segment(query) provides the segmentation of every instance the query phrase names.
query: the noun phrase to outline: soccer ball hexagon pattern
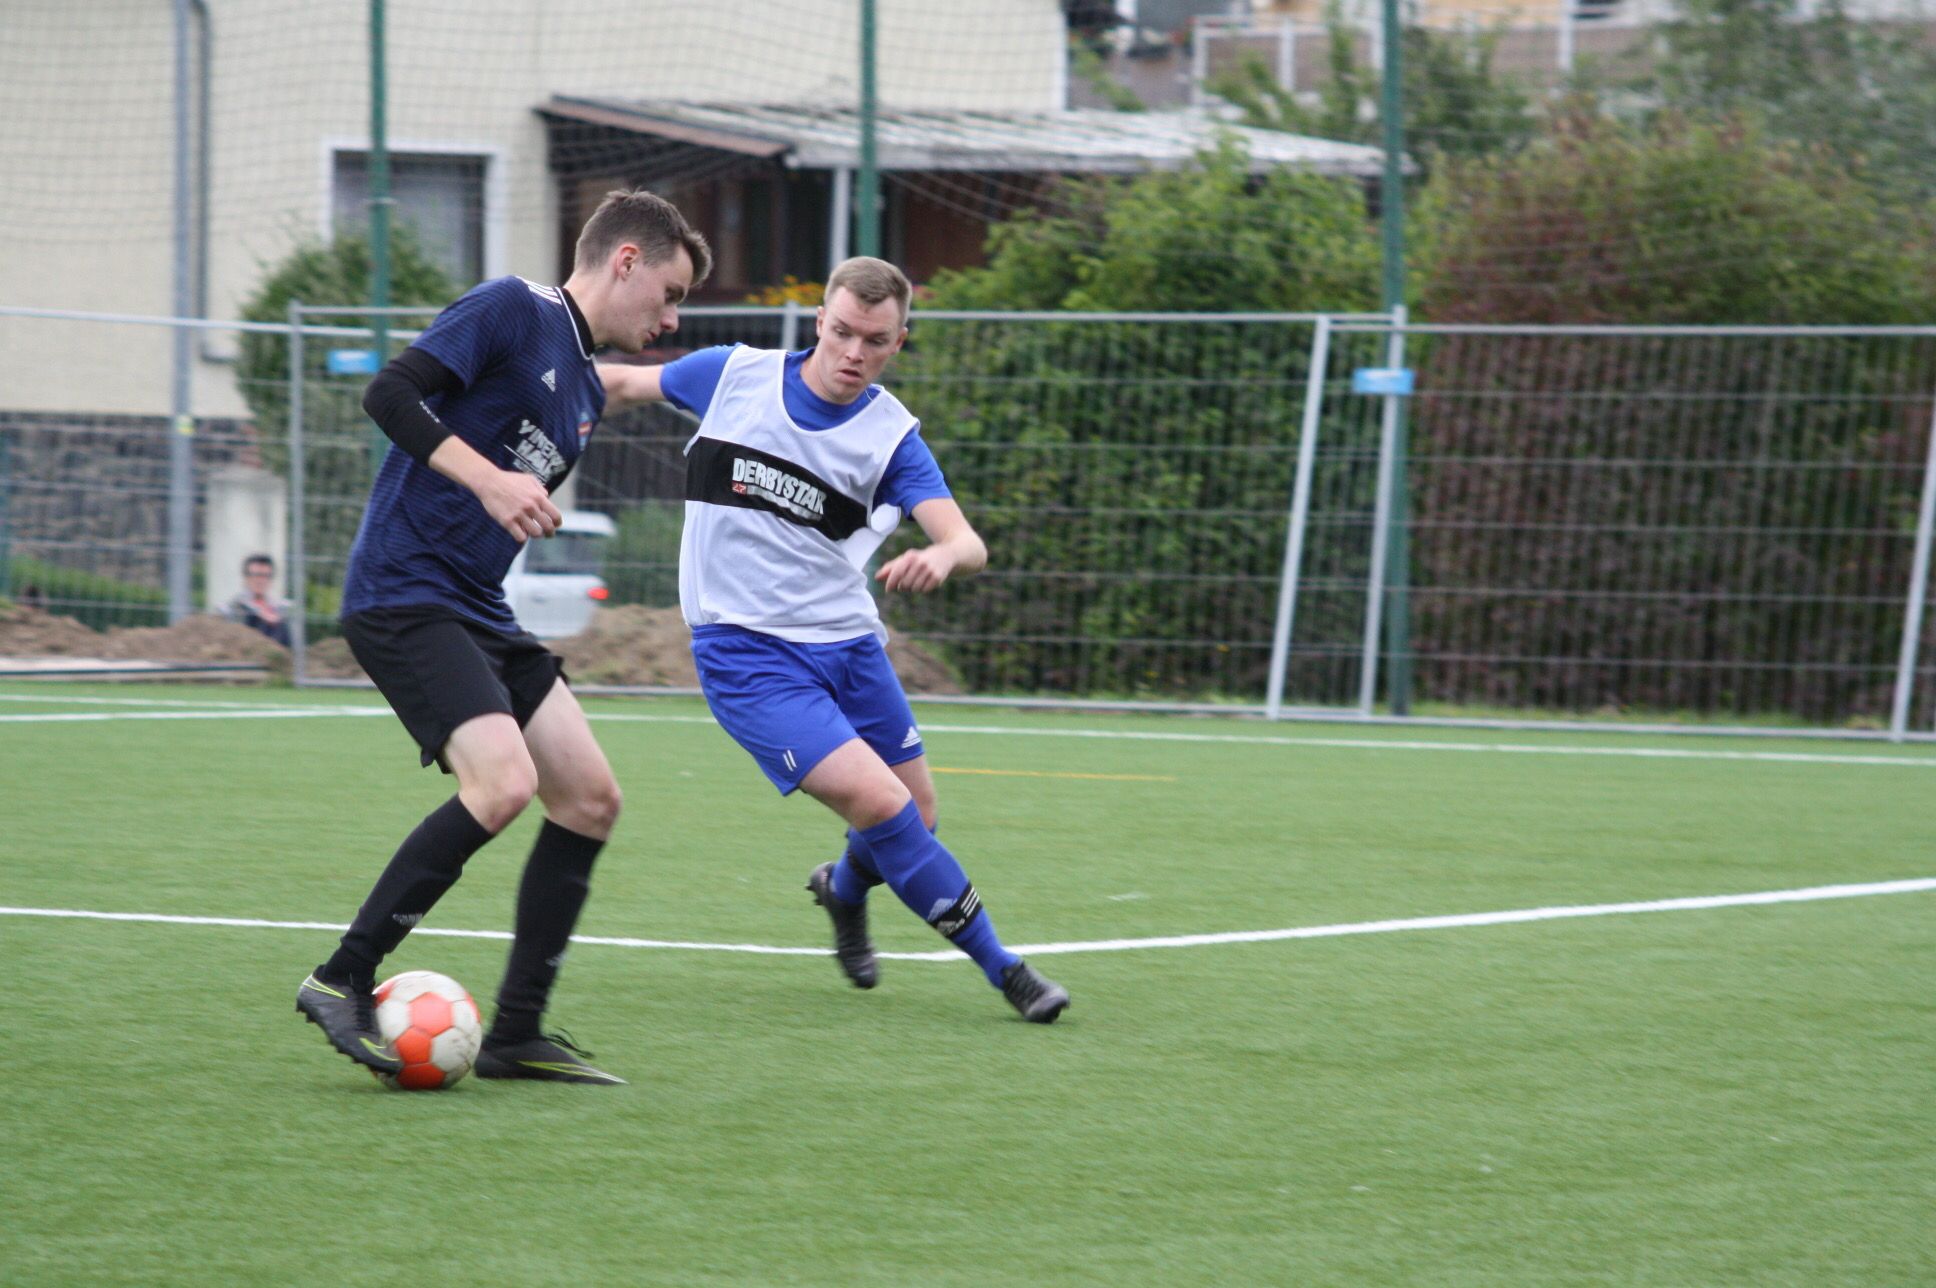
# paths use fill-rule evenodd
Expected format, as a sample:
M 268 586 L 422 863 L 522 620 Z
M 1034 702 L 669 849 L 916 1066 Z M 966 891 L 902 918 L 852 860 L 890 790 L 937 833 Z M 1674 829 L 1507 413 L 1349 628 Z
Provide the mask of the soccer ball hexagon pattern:
M 376 1016 L 381 1036 L 393 1045 L 404 1066 L 397 1074 L 377 1074 L 379 1080 L 395 1089 L 432 1090 L 450 1087 L 469 1073 L 481 1044 L 482 1028 L 477 1006 L 464 987 L 448 976 L 429 971 L 408 971 L 386 980 L 375 990 Z

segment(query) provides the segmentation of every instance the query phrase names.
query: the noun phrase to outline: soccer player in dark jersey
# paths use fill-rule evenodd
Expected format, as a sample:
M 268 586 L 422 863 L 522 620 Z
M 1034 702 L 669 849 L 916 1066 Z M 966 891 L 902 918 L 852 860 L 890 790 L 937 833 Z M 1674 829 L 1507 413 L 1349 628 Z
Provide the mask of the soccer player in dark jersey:
M 883 647 L 886 636 L 864 567 L 906 514 L 930 541 L 883 563 L 874 576 L 887 591 L 926 593 L 986 565 L 986 548 L 956 503 L 910 412 L 876 381 L 906 339 L 911 286 L 898 268 L 874 257 L 858 257 L 839 264 L 828 279 L 815 347 L 795 354 L 733 346 L 701 350 L 661 367 L 607 367 L 606 383 L 616 401 L 665 399 L 703 418 L 687 449 L 686 520 L 681 547 L 681 600 L 703 689 L 714 717 L 784 795 L 800 790 L 824 803 L 848 824 L 844 854 L 813 869 L 807 887 L 832 920 L 838 964 L 856 987 L 874 988 L 879 974 L 867 927 L 867 892 L 881 884 L 979 965 L 986 978 L 1030 1023 L 1052 1023 L 1069 1006 L 1069 993 L 1004 946 L 960 862 L 935 836 L 936 797 L 919 729 Z
M 520 628 L 506 604 L 501 583 L 522 542 L 552 535 L 562 517 L 549 495 L 566 478 L 608 402 L 593 356 L 604 345 L 635 353 L 677 327 L 677 306 L 711 268 L 710 247 L 672 204 L 640 190 L 609 193 L 580 233 L 571 278 L 560 288 L 508 276 L 481 284 L 457 300 L 369 384 L 363 406 L 394 443 L 381 467 L 348 563 L 343 602 L 344 638 L 420 748 L 422 764 L 437 763 L 457 780 L 458 792 L 424 819 L 391 858 L 334 954 L 301 983 L 296 1006 L 344 1055 L 381 1072 L 402 1067 L 375 1024 L 372 990 L 378 966 L 457 879 L 469 857 L 539 798 L 546 817 L 520 881 L 509 961 L 475 1071 L 486 1078 L 527 1078 L 610 1085 L 624 1081 L 589 1064 L 588 1054 L 539 1028 L 561 959 L 587 895 L 590 871 L 620 812 L 620 789 L 555 656 Z

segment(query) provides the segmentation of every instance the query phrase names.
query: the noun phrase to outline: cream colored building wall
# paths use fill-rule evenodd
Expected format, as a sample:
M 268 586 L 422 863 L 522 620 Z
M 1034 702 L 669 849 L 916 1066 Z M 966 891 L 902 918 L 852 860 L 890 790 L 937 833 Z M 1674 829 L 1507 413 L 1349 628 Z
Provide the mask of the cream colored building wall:
M 555 94 L 842 106 L 857 101 L 858 6 L 847 0 L 742 0 L 713 4 L 644 0 L 623 6 L 589 0 L 392 1 L 387 7 L 390 149 L 488 155 L 485 272 L 555 276 L 558 201 L 537 106 Z M 10 0 L 0 12 L 0 305 L 153 315 L 173 313 L 174 41 L 171 6 L 146 0 Z M 328 231 L 332 147 L 363 150 L 369 141 L 366 1 L 208 0 L 214 25 L 208 315 L 235 318 L 265 270 L 299 241 Z M 884 107 L 1043 110 L 1062 106 L 1064 37 L 1057 0 L 880 0 L 878 90 Z M 162 415 L 169 407 L 171 357 L 166 329 L 0 318 L 0 409 Z M 245 415 L 227 364 L 203 359 L 198 339 L 192 388 L 198 416 Z M 208 348 L 233 352 L 232 336 L 214 335 Z
M 1564 0 L 1406 0 L 1406 12 L 1418 12 L 1428 26 L 1482 25 L 1555 26 L 1564 18 Z M 1841 7 L 1848 16 L 1860 21 L 1925 23 L 1936 19 L 1936 0 L 1845 0 Z M 1322 24 L 1328 0 L 1252 0 L 1252 14 L 1264 21 L 1287 16 L 1302 24 Z M 1673 0 L 1617 0 L 1607 17 L 1623 24 L 1645 24 L 1671 20 L 1681 9 Z M 1379 0 L 1342 0 L 1345 12 L 1361 25 L 1379 20 Z M 1829 0 L 1801 0 L 1800 11 L 1825 10 Z

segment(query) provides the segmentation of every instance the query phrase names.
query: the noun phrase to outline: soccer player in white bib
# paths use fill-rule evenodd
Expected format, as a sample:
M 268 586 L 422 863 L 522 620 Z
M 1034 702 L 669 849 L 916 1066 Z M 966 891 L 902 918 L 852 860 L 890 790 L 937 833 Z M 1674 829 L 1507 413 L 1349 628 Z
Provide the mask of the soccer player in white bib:
M 906 340 L 911 286 L 898 267 L 862 256 L 839 264 L 827 284 L 815 348 L 795 353 L 735 346 L 704 349 L 661 367 L 599 366 L 610 407 L 663 399 L 702 417 L 688 447 L 679 589 L 701 683 L 713 715 L 784 795 L 801 789 L 837 813 L 850 827 L 843 856 L 813 870 L 807 887 L 832 919 L 838 964 L 854 985 L 872 989 L 879 976 L 865 918 L 868 891 L 880 883 L 973 960 L 1026 1020 L 1049 1024 L 1069 1005 L 1069 994 L 1002 945 L 974 887 L 955 858 L 935 837 L 936 795 L 916 722 L 883 647 L 886 634 L 867 582 L 866 565 L 904 515 L 911 514 L 930 542 L 886 562 L 873 575 L 886 591 L 925 593 L 985 567 L 987 550 L 955 502 L 908 409 L 875 381 Z

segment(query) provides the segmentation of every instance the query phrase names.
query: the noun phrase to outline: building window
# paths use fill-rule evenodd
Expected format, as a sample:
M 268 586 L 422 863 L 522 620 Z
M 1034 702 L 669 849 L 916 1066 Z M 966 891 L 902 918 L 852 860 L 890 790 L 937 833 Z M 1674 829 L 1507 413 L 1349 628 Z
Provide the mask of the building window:
M 487 159 L 480 156 L 452 154 L 392 153 L 389 158 L 393 227 L 408 227 L 431 260 L 441 266 L 461 291 L 484 280 L 484 200 Z M 334 153 L 332 192 L 332 227 L 338 232 L 367 233 L 369 218 L 369 169 L 367 152 L 339 150 Z

